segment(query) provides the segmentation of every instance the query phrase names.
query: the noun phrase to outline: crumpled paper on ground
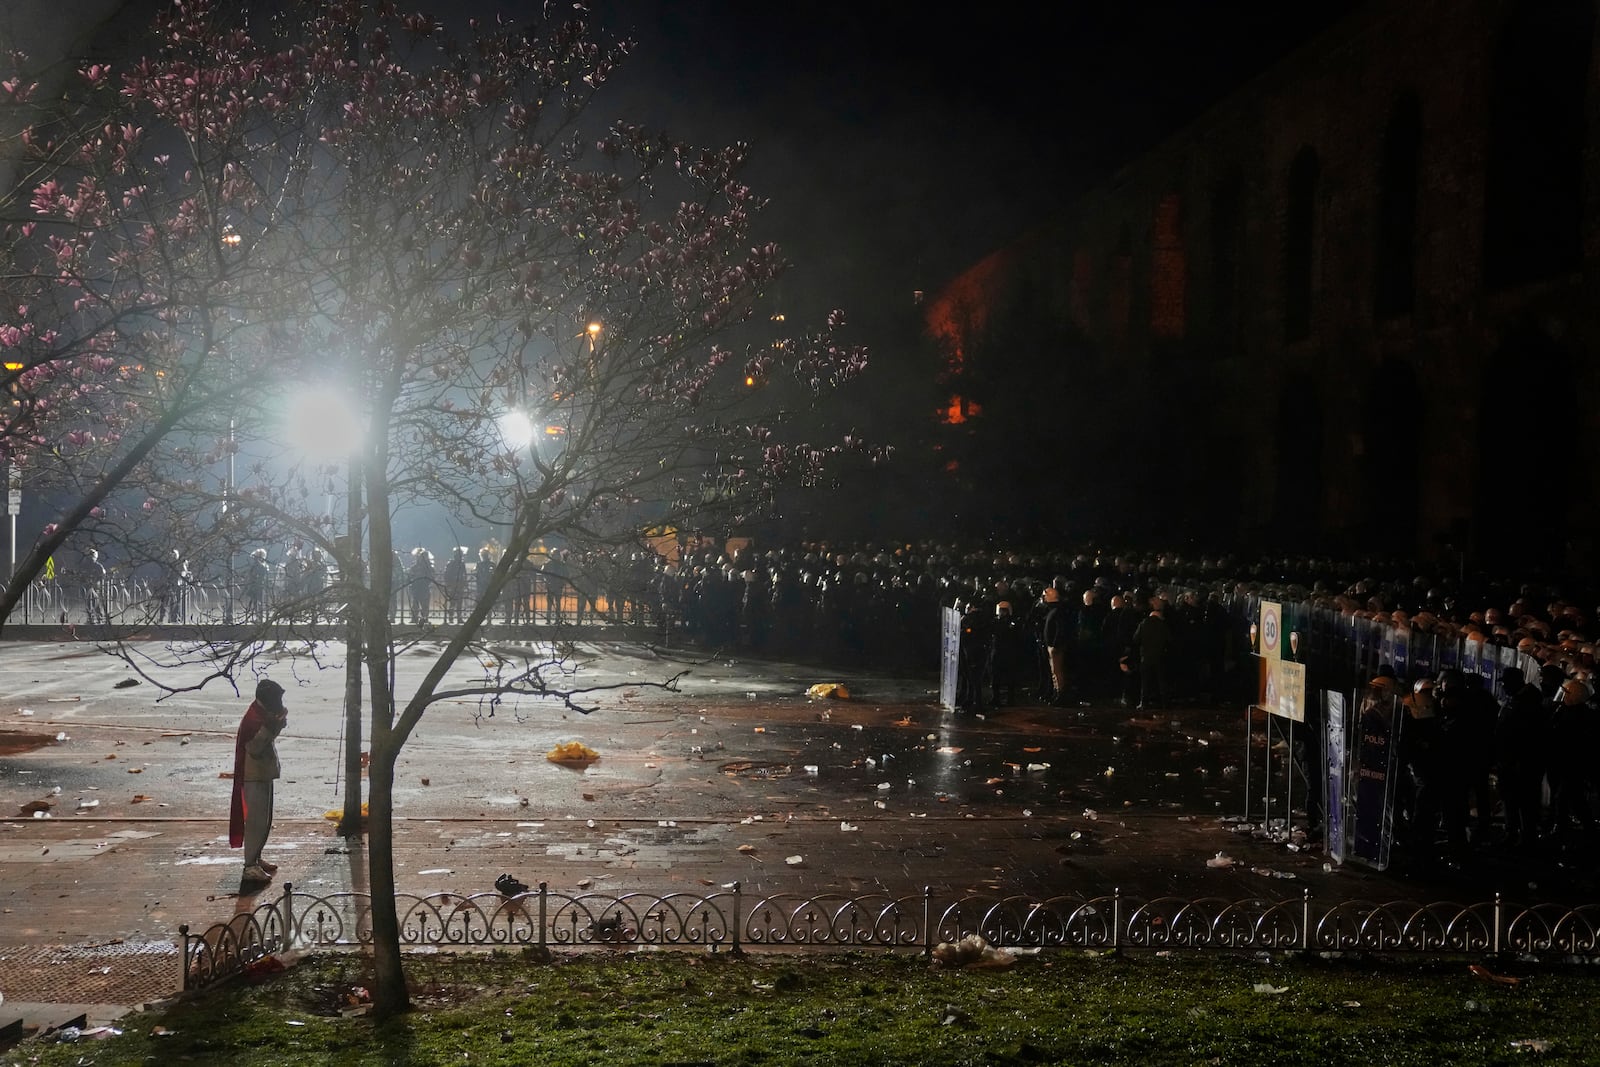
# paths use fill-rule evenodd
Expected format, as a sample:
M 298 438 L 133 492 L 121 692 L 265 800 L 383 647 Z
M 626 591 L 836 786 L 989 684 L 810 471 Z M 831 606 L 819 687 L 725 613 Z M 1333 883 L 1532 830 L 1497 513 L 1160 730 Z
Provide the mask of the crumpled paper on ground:
M 343 808 L 338 809 L 332 809 L 325 812 L 323 818 L 330 821 L 340 821 L 343 817 Z M 364 801 L 361 805 L 361 815 L 364 819 L 369 816 L 368 803 Z
M 991 946 L 980 934 L 970 934 L 955 942 L 942 942 L 933 949 L 932 956 L 937 963 L 946 968 L 987 969 L 1006 969 L 1017 963 L 1017 956 L 1008 950 Z
M 547 759 L 552 762 L 561 763 L 579 763 L 592 761 L 599 758 L 599 753 L 581 742 L 571 741 L 558 744 L 547 753 Z
M 809 699 L 834 699 L 847 700 L 851 698 L 846 686 L 841 683 L 818 683 L 809 687 L 805 692 Z

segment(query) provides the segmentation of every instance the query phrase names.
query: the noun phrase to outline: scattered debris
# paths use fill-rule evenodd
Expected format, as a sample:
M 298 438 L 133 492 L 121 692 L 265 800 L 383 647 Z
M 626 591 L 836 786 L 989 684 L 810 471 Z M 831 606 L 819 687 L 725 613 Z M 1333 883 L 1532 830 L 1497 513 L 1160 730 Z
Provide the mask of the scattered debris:
M 1276 987 L 1266 983 L 1256 983 L 1253 987 L 1253 992 L 1259 994 L 1276 995 L 1280 995 L 1288 992 L 1288 987 Z
M 1206 861 L 1206 867 L 1216 869 L 1225 869 L 1233 866 L 1234 860 L 1225 853 L 1219 851 L 1214 857 Z
M 846 700 L 850 699 L 850 694 L 846 686 L 840 683 L 818 683 L 811 686 L 806 690 L 806 694 L 809 699 L 831 699 Z
M 945 968 L 990 969 L 1004 969 L 1013 966 L 1017 960 L 1016 955 L 1007 950 L 993 947 L 979 934 L 970 934 L 956 942 L 942 942 L 933 949 L 932 955 L 936 963 Z
M 324 812 L 323 819 L 331 821 L 338 821 L 342 819 L 344 814 L 343 809 L 331 809 Z M 367 802 L 363 802 L 361 806 L 361 814 L 362 818 L 367 818 L 369 814 Z
M 1516 1050 L 1542 1054 L 1550 1052 L 1555 1048 L 1556 1042 L 1548 1039 L 1519 1039 L 1510 1041 L 1510 1047 Z
M 124 689 L 133 687 L 141 684 L 141 680 L 137 678 L 126 678 L 114 684 L 113 688 L 118 689 Z
M 547 758 L 550 762 L 561 763 L 586 763 L 599 759 L 599 752 L 580 742 L 568 741 L 557 745 L 547 753 Z
M 1522 979 L 1514 977 L 1495 974 L 1486 967 L 1478 964 L 1474 964 L 1469 967 L 1469 972 L 1476 977 L 1497 984 L 1512 986 L 1520 985 Z

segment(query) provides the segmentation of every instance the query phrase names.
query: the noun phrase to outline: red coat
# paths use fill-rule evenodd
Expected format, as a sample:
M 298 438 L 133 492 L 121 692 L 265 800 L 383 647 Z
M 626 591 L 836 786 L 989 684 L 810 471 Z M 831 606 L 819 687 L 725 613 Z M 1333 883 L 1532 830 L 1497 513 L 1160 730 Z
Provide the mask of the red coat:
M 237 734 L 229 828 L 229 843 L 232 848 L 242 847 L 246 814 L 246 810 L 242 786 L 246 754 L 246 746 L 266 723 L 267 713 L 257 702 L 252 702 L 241 721 Z

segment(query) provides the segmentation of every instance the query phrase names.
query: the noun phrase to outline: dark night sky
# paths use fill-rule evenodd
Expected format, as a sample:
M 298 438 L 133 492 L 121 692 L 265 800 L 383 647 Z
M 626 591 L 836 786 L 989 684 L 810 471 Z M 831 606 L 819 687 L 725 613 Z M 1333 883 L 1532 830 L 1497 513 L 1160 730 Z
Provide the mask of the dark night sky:
M 1355 0 L 1248 0 L 1224 4 L 1167 2 L 995 4 L 935 10 L 903 3 L 827 0 L 798 4 L 696 0 L 593 0 L 595 21 L 637 38 L 640 48 L 611 100 L 621 113 L 697 142 L 749 141 L 755 149 L 749 184 L 774 200 L 766 222 L 796 265 L 785 283 L 785 304 L 813 314 L 828 306 L 844 306 L 869 339 L 905 312 L 913 289 L 934 290 L 967 265 L 1005 243 L 1241 83 L 1355 5 Z
M 774 201 L 760 236 L 781 241 L 795 265 L 781 290 L 785 309 L 812 315 L 842 305 L 870 341 L 904 318 L 913 289 L 935 290 L 969 264 L 1028 230 L 1037 221 L 1355 5 L 1361 0 L 1120 0 L 971 4 L 942 8 L 876 0 L 588 0 L 592 22 L 639 43 L 636 56 L 597 102 L 602 115 L 660 127 L 676 137 L 710 145 L 746 140 L 755 150 L 748 183 Z M 0 44 L 12 29 L 25 41 L 64 34 L 121 4 L 150 9 L 167 0 L 0 0 Z M 416 6 L 439 13 L 523 16 L 541 8 L 560 18 L 576 0 L 419 0 Z

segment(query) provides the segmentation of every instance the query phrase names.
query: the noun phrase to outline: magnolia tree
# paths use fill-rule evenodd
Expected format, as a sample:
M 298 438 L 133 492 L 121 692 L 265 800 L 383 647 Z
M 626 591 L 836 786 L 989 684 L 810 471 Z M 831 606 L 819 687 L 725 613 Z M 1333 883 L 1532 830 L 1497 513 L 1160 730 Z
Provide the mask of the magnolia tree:
M 287 195 L 306 166 L 294 140 L 306 136 L 280 116 L 263 126 L 200 120 L 212 91 L 194 79 L 160 102 L 141 90 L 138 70 L 119 79 L 104 65 L 83 66 L 62 91 L 44 92 L 24 55 L 0 57 L 13 71 L 0 79 L 1 154 L 16 182 L 0 192 L 0 371 L 10 402 L 0 408 L 0 460 L 22 471 L 31 489 L 60 506 L 60 514 L 21 561 L 0 599 L 2 621 L 68 536 L 93 526 L 101 537 L 117 529 L 118 492 L 132 497 L 135 521 L 146 507 L 137 483 L 148 480 L 160 445 L 172 439 L 199 440 L 211 435 L 217 409 L 285 374 L 295 374 L 306 356 L 294 348 L 269 353 L 260 340 L 296 327 L 293 291 L 304 282 L 269 256 L 286 246 L 264 241 L 244 246 L 229 220 L 261 219 L 268 234 L 286 219 L 264 200 Z M 279 151 L 260 152 L 263 137 L 277 139 Z M 236 161 L 257 159 L 258 171 L 246 174 Z
M 309 613 L 325 598 L 348 624 L 349 693 L 364 694 L 370 750 L 368 845 L 379 1012 L 407 1007 L 393 894 L 392 788 L 398 755 L 432 704 L 472 693 L 491 703 L 530 693 L 585 704 L 571 675 L 503 648 L 485 652 L 484 624 L 534 545 L 552 535 L 579 546 L 635 543 L 643 526 L 740 518 L 786 484 L 814 484 L 860 441 L 805 442 L 806 414 L 865 367 L 864 353 L 836 342 L 837 315 L 808 335 L 774 338 L 750 312 L 782 266 L 778 249 L 751 236 L 762 201 L 739 180 L 744 148 L 698 149 L 598 115 L 592 101 L 629 46 L 599 40 L 580 19 L 447 26 L 386 3 L 304 2 L 281 16 L 253 23 L 224 3 L 188 0 L 159 22 L 147 55 L 112 70 L 90 67 L 59 118 L 24 135 L 38 169 L 24 220 L 10 228 L 13 296 L 1 337 L 25 367 L 12 377 L 23 399 L 6 438 L 31 469 L 51 469 L 74 503 L 36 552 L 74 528 L 115 540 L 131 558 L 157 559 L 175 548 L 237 572 L 253 547 L 299 539 L 332 561 L 333 584 L 277 611 Z M 397 685 L 393 663 L 407 635 L 391 621 L 397 514 L 417 505 L 445 508 L 460 523 L 496 529 L 504 547 L 416 684 Z M 123 650 L 154 677 L 159 664 L 206 662 L 203 682 L 246 678 L 283 618 L 269 614 L 157 655 Z M 311 388 L 326 406 L 314 433 L 292 420 L 293 394 Z M 463 687 L 459 666 L 485 662 Z

